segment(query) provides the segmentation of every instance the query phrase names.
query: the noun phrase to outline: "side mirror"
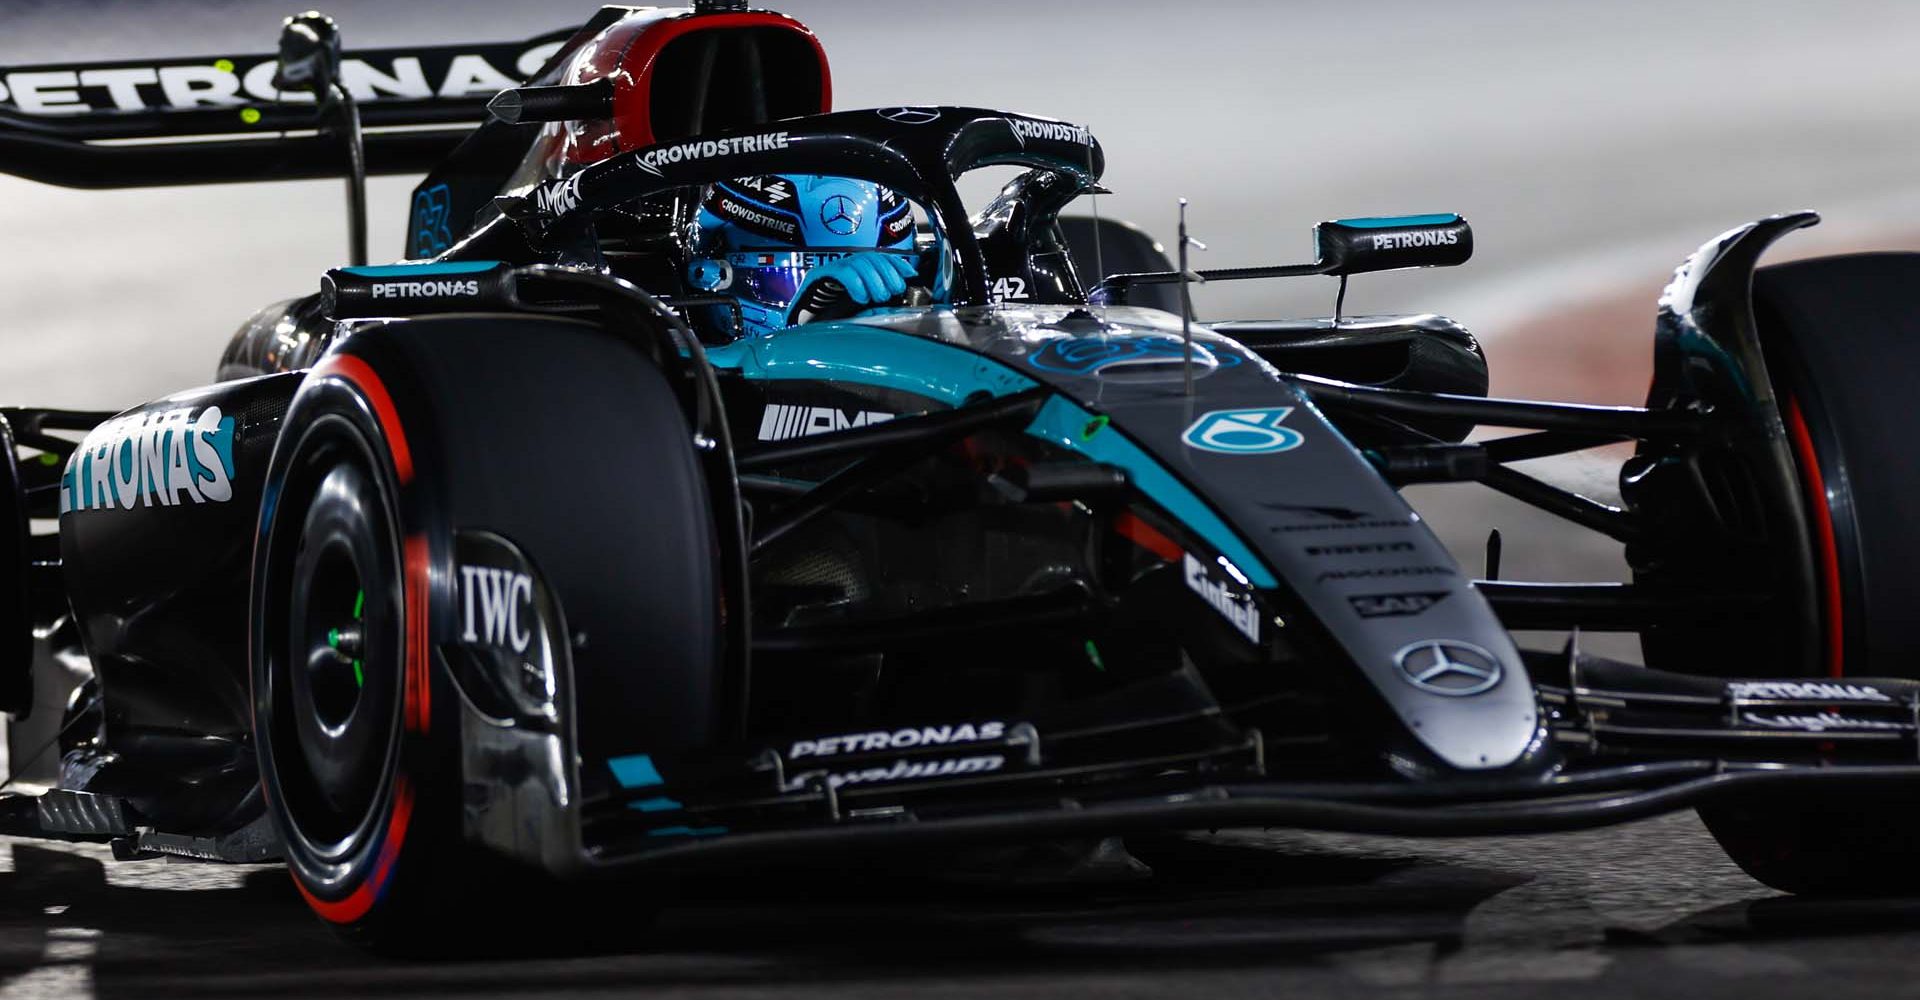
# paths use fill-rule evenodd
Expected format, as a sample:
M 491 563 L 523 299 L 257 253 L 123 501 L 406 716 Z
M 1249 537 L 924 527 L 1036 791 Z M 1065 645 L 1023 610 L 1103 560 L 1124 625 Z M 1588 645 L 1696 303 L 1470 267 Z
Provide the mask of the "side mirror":
M 333 18 L 312 10 L 285 18 L 279 41 L 278 62 L 272 83 L 275 89 L 310 93 L 323 98 L 328 87 L 340 77 L 341 47 L 338 28 Z
M 1332 220 L 1318 225 L 1314 229 L 1319 273 L 1341 276 L 1361 273 L 1419 267 L 1452 266 L 1466 262 L 1472 254 L 1472 233 L 1467 223 L 1455 213 L 1426 215 Z

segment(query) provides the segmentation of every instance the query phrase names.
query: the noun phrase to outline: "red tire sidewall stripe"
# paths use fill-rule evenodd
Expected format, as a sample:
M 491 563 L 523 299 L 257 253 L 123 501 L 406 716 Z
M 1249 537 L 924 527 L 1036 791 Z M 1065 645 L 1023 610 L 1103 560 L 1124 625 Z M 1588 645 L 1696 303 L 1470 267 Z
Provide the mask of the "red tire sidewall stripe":
M 1811 511 L 1820 581 L 1825 659 L 1829 676 L 1840 677 L 1844 674 L 1843 598 L 1836 535 L 1830 501 L 1808 426 L 1797 397 L 1786 396 L 1785 415 L 1791 443 Z
M 372 368 L 359 358 L 344 354 L 336 354 L 324 360 L 312 370 L 310 377 L 337 376 L 351 384 L 368 400 L 380 425 L 392 458 L 395 473 L 402 488 L 409 485 L 413 476 L 413 464 L 407 440 L 391 397 L 382 381 Z
M 408 729 L 421 734 L 429 732 L 431 719 L 430 670 L 430 651 L 428 632 L 430 558 L 427 540 L 423 534 L 413 534 L 404 541 L 404 580 L 406 619 L 405 701 L 403 719 Z
M 402 775 L 396 778 L 393 806 L 378 859 L 370 876 L 345 898 L 337 901 L 324 900 L 312 894 L 298 878 L 294 879 L 296 887 L 312 909 L 325 920 L 341 924 L 350 924 L 364 917 L 383 894 L 410 823 L 414 797 L 410 782 Z
M 427 618 L 430 581 L 430 550 L 424 533 L 408 535 L 403 542 L 405 637 L 402 719 L 405 729 L 423 734 L 429 730 L 431 706 Z M 411 823 L 415 792 L 403 768 L 395 777 L 392 806 L 371 874 L 343 899 L 331 901 L 318 898 L 295 876 L 294 883 L 311 908 L 326 921 L 347 925 L 363 919 L 385 892 Z M 395 405 L 383 381 L 365 361 L 348 354 L 335 354 L 315 366 L 309 377 L 337 377 L 353 386 L 370 404 L 388 448 L 397 481 L 403 490 L 412 482 L 414 469 L 410 449 Z

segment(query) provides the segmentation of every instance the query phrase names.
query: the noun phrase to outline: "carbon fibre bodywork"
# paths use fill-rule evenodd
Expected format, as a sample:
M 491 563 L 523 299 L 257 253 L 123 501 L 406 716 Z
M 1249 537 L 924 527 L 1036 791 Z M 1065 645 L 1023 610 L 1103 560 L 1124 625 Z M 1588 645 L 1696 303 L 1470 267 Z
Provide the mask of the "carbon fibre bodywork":
M 443 780 L 449 827 L 491 852 L 554 874 L 762 855 L 1257 823 L 1442 835 L 1542 831 L 1641 817 L 1766 786 L 1895 787 L 1915 780 L 1920 687 L 1893 679 L 1805 681 L 1841 626 L 1822 609 L 1840 591 L 1813 544 L 1826 511 L 1810 446 L 1795 452 L 1750 299 L 1754 265 L 1773 239 L 1813 220 L 1778 216 L 1726 233 L 1688 261 L 1662 301 L 1647 407 L 1602 407 L 1488 399 L 1485 357 L 1460 325 L 1435 315 L 1198 323 L 1182 294 L 1158 296 L 1173 312 L 1124 303 L 1195 279 L 1236 280 L 1449 265 L 1471 253 L 1472 235 L 1459 215 L 1348 219 L 1322 224 L 1319 260 L 1194 274 L 1141 234 L 1059 214 L 1099 188 L 1104 153 L 1085 127 L 974 107 L 913 107 L 834 112 L 819 46 L 797 22 L 764 12 L 608 9 L 514 90 L 417 191 L 409 244 L 421 258 L 381 267 L 345 266 L 323 276 L 321 293 L 267 307 L 233 338 L 218 367 L 219 382 L 107 417 L 7 410 L 22 612 L 41 635 L 86 654 L 96 672 L 67 721 L 61 787 L 19 831 L 114 840 L 138 850 L 258 859 L 271 819 L 264 796 L 373 804 L 341 820 L 353 861 L 301 884 L 317 911 L 354 922 L 376 905 L 418 793 Z M 743 338 L 725 301 L 684 282 L 693 196 L 705 185 L 762 174 L 830 173 L 888 186 L 913 203 L 925 225 L 912 296 Z M 1473 580 L 1398 490 L 1416 482 L 1478 482 L 1627 544 L 1637 579 L 1628 585 Z M 278 760 L 346 770 L 315 748 L 347 731 L 355 705 L 397 720 L 386 781 L 279 782 Z M 1509 464 L 1616 442 L 1640 449 L 1623 472 L 1621 507 L 1527 478 Z M 1637 631 L 1658 670 L 1612 663 L 1579 650 L 1577 629 Z M 88 163 L 137 157 L 144 184 L 192 158 L 167 143 L 129 154 L 89 147 Z M 1024 170 L 976 214 L 954 182 L 981 167 Z M 364 694 L 363 655 L 379 631 L 396 650 L 383 697 Z M 1088 274 L 1087 239 L 1128 248 L 1129 274 Z M 1575 630 L 1563 651 L 1520 650 L 1511 629 Z M 369 552 L 367 576 L 336 573 L 311 548 Z M 714 60 L 736 59 L 754 85 L 728 89 L 712 76 Z M 50 140 L 0 135 L 41 170 Z M 773 95 L 765 70 L 804 67 L 793 93 Z M 698 93 L 677 104 L 656 81 L 689 77 Z M 414 164 L 408 140 L 389 134 L 374 149 Z M 26 522 L 55 517 L 58 559 Z M 1480 425 L 1523 428 L 1515 437 L 1468 440 Z M 340 584 L 332 619 L 307 595 Z

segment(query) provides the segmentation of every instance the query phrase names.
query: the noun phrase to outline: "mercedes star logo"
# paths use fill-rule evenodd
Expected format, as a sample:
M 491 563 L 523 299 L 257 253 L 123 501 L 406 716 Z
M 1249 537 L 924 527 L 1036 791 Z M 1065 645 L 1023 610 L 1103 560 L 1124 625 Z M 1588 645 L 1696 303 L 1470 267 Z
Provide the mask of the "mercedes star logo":
M 1468 696 L 1485 692 L 1498 684 L 1503 673 L 1499 660 L 1485 649 L 1468 643 L 1451 640 L 1424 640 L 1407 645 L 1395 654 L 1395 662 L 1404 677 L 1415 686 L 1433 693 L 1450 696 Z
M 882 118 L 902 124 L 919 125 L 931 123 L 940 117 L 939 111 L 931 108 L 917 107 L 895 107 L 882 109 L 877 112 Z
M 860 226 L 861 208 L 853 199 L 845 195 L 833 195 L 824 201 L 820 210 L 820 220 L 831 233 L 843 236 L 852 235 Z

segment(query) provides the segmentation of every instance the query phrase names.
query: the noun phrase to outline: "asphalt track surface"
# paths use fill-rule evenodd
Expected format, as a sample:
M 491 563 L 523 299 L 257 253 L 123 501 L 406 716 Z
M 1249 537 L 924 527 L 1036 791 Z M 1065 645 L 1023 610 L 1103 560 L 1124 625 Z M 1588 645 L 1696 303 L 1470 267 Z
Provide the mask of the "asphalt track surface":
M 1554 837 L 1435 842 L 1271 832 L 1206 835 L 1133 845 L 1156 873 L 1144 882 L 1069 891 L 956 886 L 863 871 L 741 872 L 687 891 L 648 920 L 639 898 L 578 914 L 518 913 L 502 920 L 580 929 L 577 942 L 433 962 L 379 960 L 337 940 L 304 910 L 282 869 L 102 861 L 104 849 L 0 843 L 0 945 L 0 997 L 639 995 L 685 997 L 1059 997 L 1506 996 L 1875 997 L 1910 995 L 1920 902 L 1807 902 L 1769 894 L 1727 863 L 1690 813 L 1615 829 Z
M 1625 1 L 1600 7 L 1521 2 L 1073 3 L 792 0 L 833 56 L 839 107 L 948 102 L 1010 107 L 1085 122 L 1104 140 L 1111 166 L 1101 212 L 1169 231 L 1175 197 L 1193 198 L 1193 230 L 1213 246 L 1199 262 L 1218 266 L 1301 258 L 1312 222 L 1337 216 L 1458 209 L 1476 224 L 1477 258 L 1463 269 L 1356 279 L 1350 309 L 1445 311 L 1484 336 L 1500 390 L 1634 403 L 1655 293 L 1666 270 L 1709 235 L 1768 212 L 1815 206 L 1828 223 L 1793 240 L 1801 252 L 1888 245 L 1920 231 L 1919 7 L 1909 4 Z M 1882 996 L 1912 994 L 1920 901 L 1813 903 L 1778 896 L 1735 870 L 1689 813 L 1627 826 L 1551 837 L 1442 842 L 1253 832 L 1132 845 L 1155 873 L 1148 882 L 1069 892 L 966 887 L 870 871 L 744 872 L 688 892 L 649 920 L 640 899 L 585 914 L 511 913 L 502 920 L 576 927 L 580 944 L 437 963 L 384 962 L 338 942 L 307 913 L 279 868 L 108 861 L 104 849 L 0 840 L 0 997 L 469 995 L 902 996 Z M 229 332 L 258 304 L 305 292 L 345 240 L 335 183 L 119 192 L 74 192 L 0 178 L 0 402 L 115 408 L 203 381 Z M 159 22 L 200 52 L 265 50 L 288 3 L 104 0 L 81 6 L 16 0 L 0 12 L 0 64 L 136 57 L 153 51 Z M 1413 490 L 1414 499 L 1471 570 L 1488 527 L 1506 532 L 1509 577 L 1621 579 L 1619 548 L 1465 487 Z M 350 46 L 524 36 L 579 17 L 592 3 L 336 2 Z M 1203 316 L 1324 312 L 1332 289 L 1318 280 L 1202 289 Z M 396 252 L 411 179 L 375 179 L 371 195 L 376 259 Z M 1582 459 L 1538 471 L 1605 497 L 1609 463 Z

